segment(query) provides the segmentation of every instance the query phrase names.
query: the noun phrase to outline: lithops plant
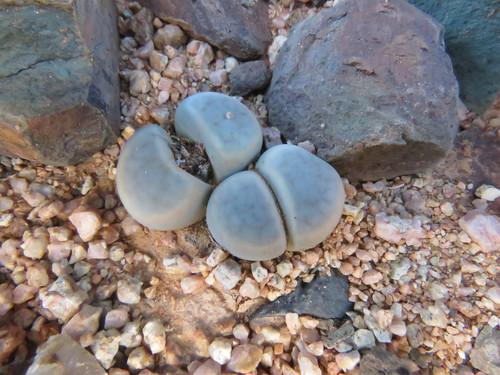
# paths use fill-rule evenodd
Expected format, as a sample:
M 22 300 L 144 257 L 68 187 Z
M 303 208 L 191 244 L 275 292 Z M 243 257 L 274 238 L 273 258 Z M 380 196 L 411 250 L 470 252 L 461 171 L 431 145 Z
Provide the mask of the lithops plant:
M 117 171 L 117 191 L 125 207 L 132 217 L 147 227 L 163 230 L 177 229 L 191 225 L 202 218 L 206 210 L 207 224 L 213 238 L 235 256 L 248 260 L 267 260 L 281 255 L 286 249 L 297 250 L 313 247 L 323 241 L 333 231 L 341 216 L 345 198 L 343 185 L 338 174 L 328 163 L 299 147 L 291 145 L 283 145 L 272 147 L 259 158 L 253 170 L 243 171 L 259 154 L 262 144 L 262 132 L 257 119 L 245 106 L 235 99 L 219 93 L 201 93 L 185 99 L 178 108 L 175 119 L 175 127 L 177 135 L 202 143 L 205 147 L 218 184 L 213 192 L 210 185 L 192 176 L 178 167 L 170 147 L 173 141 L 165 131 L 157 126 L 151 125 L 138 130 L 125 145 L 120 156 Z
M 124 206 L 132 217 L 142 224 L 150 228 L 160 230 L 170 230 L 179 229 L 193 224 L 203 218 L 206 206 L 211 190 L 211 186 L 189 174 L 178 167 L 170 147 L 174 143 L 166 131 L 156 125 L 149 125 L 137 131 L 124 146 L 119 158 L 116 181 L 118 194 Z M 247 107 L 234 98 L 226 95 L 212 92 L 198 93 L 182 101 L 176 113 L 175 124 L 177 135 L 203 144 L 207 152 L 216 179 L 220 180 L 247 167 L 259 155 L 262 145 L 262 133 L 260 125 L 255 117 Z
M 160 230 L 172 230 L 191 225 L 204 217 L 205 207 L 211 191 L 211 186 L 196 178 L 181 169 L 177 165 L 170 147 L 173 142 L 167 132 L 158 126 L 150 125 L 138 130 L 127 142 L 121 152 L 118 163 L 116 179 L 117 192 L 124 206 L 132 217 L 142 224 L 150 228 Z
M 249 260 L 260 260 L 271 259 L 280 255 L 285 251 L 287 242 L 286 235 L 279 209 L 271 191 L 262 177 L 254 171 L 243 171 L 232 176 L 223 181 L 214 191 L 209 201 L 207 209 L 207 224 L 212 235 L 215 240 L 237 257 Z
M 234 173 L 245 169 L 251 161 L 257 158 L 261 150 L 263 138 L 259 122 L 250 110 L 244 105 L 234 98 L 223 94 L 212 92 L 207 92 L 191 96 L 182 101 L 176 112 L 175 119 L 175 128 L 177 135 L 203 144 L 211 163 L 216 179 L 220 181 Z
M 215 240 L 230 251 L 234 255 L 247 260 L 265 260 L 279 256 L 286 250 L 297 250 L 310 248 L 320 243 L 333 231 L 342 214 L 345 197 L 343 185 L 339 175 L 328 163 L 299 147 L 291 145 L 280 145 L 271 148 L 263 154 L 257 162 L 255 171 L 240 172 L 223 181 L 212 194 L 209 200 L 207 210 L 207 224 Z

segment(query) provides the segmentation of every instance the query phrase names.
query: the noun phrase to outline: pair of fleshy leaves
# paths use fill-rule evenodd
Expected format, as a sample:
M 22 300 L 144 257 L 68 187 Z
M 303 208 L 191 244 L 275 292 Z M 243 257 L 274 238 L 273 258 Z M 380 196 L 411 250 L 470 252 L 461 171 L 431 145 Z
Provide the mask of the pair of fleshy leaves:
M 264 153 L 257 162 L 254 170 L 240 172 L 259 156 L 262 145 L 262 133 L 258 121 L 248 108 L 232 97 L 216 93 L 200 93 L 185 99 L 178 107 L 175 118 L 175 128 L 178 136 L 202 143 L 211 162 L 218 185 L 213 192 L 211 186 L 180 169 L 177 165 L 169 145 L 174 143 L 165 130 L 155 125 L 147 126 L 137 131 L 123 148 L 119 159 L 117 175 L 117 189 L 124 206 L 135 219 L 147 227 L 162 230 L 172 230 L 188 226 L 202 219 L 206 210 L 207 224 L 214 239 L 234 255 L 247 260 L 265 260 L 280 256 L 286 249 L 293 250 L 310 248 L 324 240 L 332 231 L 340 219 L 345 199 L 343 185 L 337 173 L 329 164 L 297 146 L 283 145 L 273 147 Z

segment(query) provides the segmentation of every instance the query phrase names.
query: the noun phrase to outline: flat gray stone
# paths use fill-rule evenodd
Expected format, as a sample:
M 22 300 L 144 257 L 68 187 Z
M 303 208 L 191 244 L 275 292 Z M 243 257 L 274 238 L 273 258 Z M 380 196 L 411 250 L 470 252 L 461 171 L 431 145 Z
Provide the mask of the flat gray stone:
M 252 318 L 256 318 L 283 315 L 289 312 L 294 312 L 300 315 L 309 315 L 323 319 L 341 319 L 345 317 L 347 312 L 352 310 L 354 304 L 347 299 L 349 295 L 348 290 L 349 287 L 347 278 L 341 274 L 336 270 L 331 270 L 331 277 L 326 274 L 318 275 L 309 283 L 305 283 L 301 282 L 294 291 L 281 297 L 256 311 Z

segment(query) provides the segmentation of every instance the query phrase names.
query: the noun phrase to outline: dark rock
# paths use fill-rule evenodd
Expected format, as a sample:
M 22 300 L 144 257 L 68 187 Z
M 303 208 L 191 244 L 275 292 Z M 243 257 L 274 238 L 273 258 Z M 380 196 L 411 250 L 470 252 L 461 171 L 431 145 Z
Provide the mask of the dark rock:
M 373 180 L 420 172 L 434 165 L 445 156 L 451 146 L 458 127 L 457 108 L 458 87 L 449 58 L 444 49 L 441 26 L 431 18 L 403 0 L 395 0 L 388 3 L 384 0 L 341 0 L 334 7 L 324 10 L 295 26 L 279 53 L 266 99 L 269 111 L 269 119 L 272 126 L 276 126 L 293 143 L 309 140 L 318 148 L 318 155 L 334 165 L 340 174 L 353 180 Z
M 140 3 L 152 9 L 156 16 L 170 23 L 178 24 L 192 37 L 209 43 L 240 59 L 246 60 L 258 58 L 264 54 L 268 45 L 271 41 L 271 36 L 268 15 L 268 3 L 263 0 L 244 0 L 240 1 L 228 0 L 199 0 L 195 1 L 177 0 L 139 0 Z
M 312 5 L 316 6 L 317 7 L 323 6 L 326 2 L 326 0 L 311 0 Z
M 361 360 L 360 367 L 360 374 L 367 375 L 411 375 L 417 373 L 418 367 L 412 362 L 408 360 L 403 361 L 394 354 L 377 347 L 364 353 Z
M 144 8 L 137 12 L 134 16 L 128 20 L 129 24 L 129 30 L 133 33 L 136 40 L 142 45 L 146 44 L 148 40 L 152 40 L 154 32 L 153 23 L 154 16 L 152 10 Z
M 438 1 L 432 0 L 410 0 L 408 1 L 435 18 L 444 25 L 446 49 L 452 58 L 454 69 L 460 84 L 460 95 L 466 105 L 472 110 L 480 114 L 495 98 L 500 89 L 500 51 L 498 37 L 500 28 L 499 19 L 500 0 L 442 0 Z
M 489 133 L 477 126 L 473 126 L 466 130 L 459 132 L 457 136 L 452 150 L 443 162 L 438 165 L 436 169 L 436 175 L 442 178 L 447 178 L 459 181 L 466 181 L 469 183 L 473 183 L 476 188 L 483 184 L 487 184 L 495 186 L 500 186 L 500 159 L 500 150 L 497 137 L 494 133 Z
M 14 361 L 3 366 L 0 366 L 0 375 L 24 374 L 25 374 L 27 370 L 31 363 L 29 360 L 25 360 L 27 361 Z
M 257 318 L 270 316 L 283 315 L 289 312 L 294 312 L 300 315 L 310 315 L 318 318 L 327 319 L 340 319 L 345 317 L 347 311 L 351 311 L 353 307 L 353 303 L 348 300 L 349 295 L 348 290 L 349 287 L 347 278 L 341 274 L 336 270 L 332 270 L 330 277 L 326 274 L 318 275 L 309 283 L 300 283 L 294 291 L 281 297 L 256 311 L 252 318 Z
M 73 164 L 83 160 L 111 143 L 119 130 L 120 110 L 119 106 L 118 51 L 118 36 L 116 22 L 116 8 L 114 0 L 101 0 L 97 1 L 77 0 L 64 4 L 57 0 L 45 1 L 42 7 L 37 0 L 23 1 L 24 6 L 0 6 L 0 125 L 0 154 L 20 157 L 48 164 L 61 165 Z
M 268 85 L 271 78 L 271 72 L 264 61 L 260 60 L 256 61 L 252 61 L 241 64 L 236 67 L 231 71 L 230 78 L 231 88 L 230 95 L 244 96 L 253 92 L 264 89 Z
M 470 363 L 476 368 L 490 375 L 499 374 L 500 372 L 500 331 L 488 325 L 486 325 L 482 330 L 475 342 L 474 347 L 470 354 Z

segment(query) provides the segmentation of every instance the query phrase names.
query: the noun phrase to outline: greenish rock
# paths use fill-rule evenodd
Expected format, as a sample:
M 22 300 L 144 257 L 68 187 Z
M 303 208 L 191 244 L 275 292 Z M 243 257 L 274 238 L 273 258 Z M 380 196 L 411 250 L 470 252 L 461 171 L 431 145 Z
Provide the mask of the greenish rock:
M 234 98 L 223 94 L 212 92 L 204 92 L 189 97 L 182 101 L 175 114 L 175 129 L 178 136 L 190 139 L 203 144 L 211 163 L 217 180 L 219 181 L 246 168 L 250 162 L 257 158 L 261 150 L 263 137 L 260 124 L 251 111 L 244 105 Z
M 337 172 L 329 164 L 307 151 L 299 147 L 291 145 L 279 145 L 269 149 L 261 156 L 256 165 L 256 169 L 268 183 L 278 202 L 284 218 L 288 239 L 287 249 L 292 250 L 306 249 L 313 247 L 328 237 L 339 221 L 344 207 L 345 195 L 343 184 Z
M 111 0 L 74 0 L 70 1 L 50 0 L 41 1 L 33 0 L 17 1 L 0 1 L 0 154 L 21 157 L 46 164 L 65 165 L 80 162 L 113 142 L 119 130 L 119 92 L 118 61 L 119 57 L 115 2 Z
M 500 43 L 499 39 L 500 27 L 500 0 L 442 0 L 438 1 L 432 0 L 410 0 L 408 1 L 423 11 L 432 16 L 444 26 L 444 37 L 447 51 L 451 56 L 455 73 L 459 81 L 460 89 L 460 96 L 468 108 L 480 114 L 491 104 L 500 91 Z
M 214 191 L 207 206 L 207 224 L 212 235 L 219 244 L 227 249 L 234 255 L 240 258 L 254 261 L 272 259 L 282 254 L 286 248 L 286 234 L 280 213 L 270 190 L 263 179 L 255 171 L 245 171 L 236 174 L 223 181 Z
M 124 206 L 133 218 L 147 227 L 159 230 L 171 230 L 186 227 L 202 219 L 205 213 L 205 208 L 211 189 L 209 185 L 194 177 L 178 167 L 169 145 L 173 142 L 165 130 L 155 125 L 150 125 L 138 130 L 128 141 L 123 148 L 120 155 L 117 170 L 116 180 L 117 192 Z

